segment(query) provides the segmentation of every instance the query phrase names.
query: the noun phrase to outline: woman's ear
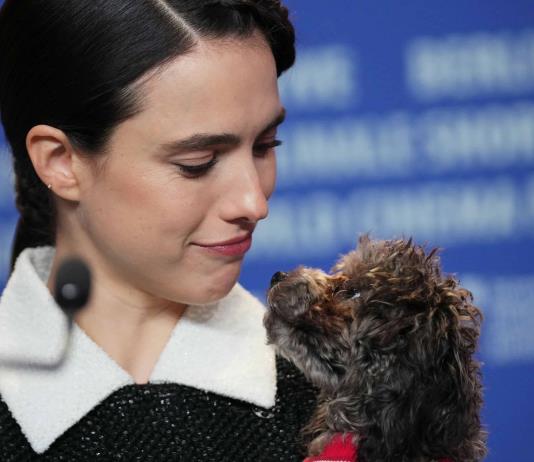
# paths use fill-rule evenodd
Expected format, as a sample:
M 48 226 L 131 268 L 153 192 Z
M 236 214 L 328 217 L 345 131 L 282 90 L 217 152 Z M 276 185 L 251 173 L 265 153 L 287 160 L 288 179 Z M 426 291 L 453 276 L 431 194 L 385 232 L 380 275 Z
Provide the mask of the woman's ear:
M 80 159 L 68 138 L 63 131 L 47 125 L 38 125 L 33 127 L 28 133 L 26 137 L 26 145 L 29 156 L 37 174 L 45 185 L 49 186 L 57 196 L 70 201 L 78 201 L 80 191 L 77 165 Z

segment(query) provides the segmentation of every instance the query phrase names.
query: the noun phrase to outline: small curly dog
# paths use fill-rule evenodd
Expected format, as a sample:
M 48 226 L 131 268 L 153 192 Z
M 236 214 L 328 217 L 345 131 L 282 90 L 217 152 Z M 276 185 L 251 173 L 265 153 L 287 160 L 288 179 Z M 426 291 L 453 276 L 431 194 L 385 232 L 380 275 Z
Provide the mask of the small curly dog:
M 456 462 L 481 461 L 486 453 L 486 434 L 481 425 L 482 388 L 479 363 L 474 359 L 482 317 L 480 310 L 472 304 L 472 295 L 452 276 L 442 274 L 436 248 L 429 253 L 411 240 L 372 240 L 366 235 L 359 239 L 358 248 L 341 257 L 329 275 L 318 269 L 300 267 L 292 272 L 274 274 L 268 294 L 268 308 L 264 320 L 268 339 L 282 356 L 293 362 L 320 391 L 318 408 L 303 433 L 311 440 L 308 450 L 310 456 L 318 455 L 335 435 L 348 435 L 358 450 L 358 462 L 426 462 L 447 459 Z

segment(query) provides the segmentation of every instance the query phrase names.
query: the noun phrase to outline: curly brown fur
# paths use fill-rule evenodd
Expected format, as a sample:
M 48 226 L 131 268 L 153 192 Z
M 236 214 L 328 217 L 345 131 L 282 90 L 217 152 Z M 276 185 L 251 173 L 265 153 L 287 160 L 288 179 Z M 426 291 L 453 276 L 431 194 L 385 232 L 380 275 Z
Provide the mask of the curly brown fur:
M 275 344 L 281 355 L 292 361 L 321 391 L 318 409 L 305 431 L 314 439 L 309 446 L 310 455 L 318 454 L 334 433 L 351 432 L 359 447 L 359 462 L 426 462 L 446 457 L 458 462 L 481 461 L 486 453 L 485 434 L 480 421 L 482 394 L 479 363 L 474 359 L 482 317 L 480 310 L 473 305 L 471 292 L 460 287 L 454 277 L 442 274 L 436 248 L 428 253 L 410 240 L 374 241 L 363 235 L 357 249 L 342 257 L 329 276 L 320 270 L 301 267 L 275 280 L 268 294 L 269 309 L 264 318 L 269 342 Z

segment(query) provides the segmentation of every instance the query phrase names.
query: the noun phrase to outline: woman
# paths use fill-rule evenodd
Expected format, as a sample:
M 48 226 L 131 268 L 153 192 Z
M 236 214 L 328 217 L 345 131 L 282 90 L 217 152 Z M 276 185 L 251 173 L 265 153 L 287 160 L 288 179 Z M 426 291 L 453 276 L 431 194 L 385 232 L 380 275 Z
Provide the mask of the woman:
M 313 407 L 316 395 L 300 374 L 265 345 L 262 305 L 237 283 L 243 257 L 250 246 L 255 225 L 267 216 L 267 202 L 274 188 L 276 131 L 285 114 L 277 91 L 277 77 L 294 63 L 294 34 L 286 9 L 276 0 L 93 0 L 89 2 L 56 0 L 6 0 L 0 15 L 0 107 L 5 134 L 13 152 L 20 217 L 13 252 L 14 268 L 0 304 L 0 334 L 23 335 L 32 328 L 30 340 L 9 346 L 20 356 L 51 359 L 58 349 L 62 316 L 50 297 L 58 267 L 64 258 L 74 253 L 88 262 L 93 274 L 93 292 L 88 304 L 77 317 L 68 358 L 57 372 L 0 368 L 0 460 L 280 460 L 302 460 L 304 449 L 297 438 Z

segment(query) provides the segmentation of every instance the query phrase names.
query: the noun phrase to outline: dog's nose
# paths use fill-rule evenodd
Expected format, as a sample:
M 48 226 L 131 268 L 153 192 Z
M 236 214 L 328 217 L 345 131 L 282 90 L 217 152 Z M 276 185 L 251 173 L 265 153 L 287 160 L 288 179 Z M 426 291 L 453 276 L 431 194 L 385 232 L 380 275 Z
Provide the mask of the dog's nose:
M 284 272 L 278 271 L 272 276 L 270 285 L 272 287 L 283 280 L 288 276 L 288 274 Z

